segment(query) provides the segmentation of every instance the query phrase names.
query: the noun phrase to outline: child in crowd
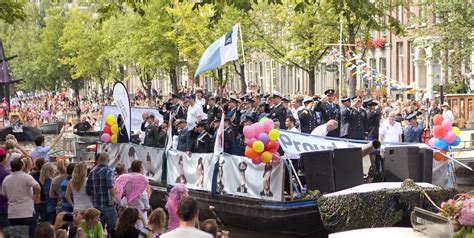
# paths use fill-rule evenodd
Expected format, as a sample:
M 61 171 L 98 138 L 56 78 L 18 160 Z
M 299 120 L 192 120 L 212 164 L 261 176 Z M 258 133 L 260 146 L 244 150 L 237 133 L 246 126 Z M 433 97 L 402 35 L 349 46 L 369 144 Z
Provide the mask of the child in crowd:
M 102 225 L 100 221 L 100 214 L 101 214 L 99 210 L 94 208 L 88 208 L 85 213 L 84 215 L 84 219 L 80 221 L 80 226 L 82 230 L 87 237 L 94 238 L 103 238 L 104 236 L 104 231 Z

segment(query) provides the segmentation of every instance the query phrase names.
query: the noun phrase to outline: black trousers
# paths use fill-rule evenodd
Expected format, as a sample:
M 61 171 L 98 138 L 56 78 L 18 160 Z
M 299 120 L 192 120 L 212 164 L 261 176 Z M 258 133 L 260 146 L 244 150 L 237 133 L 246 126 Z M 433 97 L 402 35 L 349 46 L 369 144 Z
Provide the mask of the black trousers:
M 30 237 L 34 237 L 35 230 L 37 225 L 37 217 L 35 216 L 27 218 L 23 218 L 9 219 L 10 226 L 15 226 L 24 225 L 29 227 L 29 235 Z

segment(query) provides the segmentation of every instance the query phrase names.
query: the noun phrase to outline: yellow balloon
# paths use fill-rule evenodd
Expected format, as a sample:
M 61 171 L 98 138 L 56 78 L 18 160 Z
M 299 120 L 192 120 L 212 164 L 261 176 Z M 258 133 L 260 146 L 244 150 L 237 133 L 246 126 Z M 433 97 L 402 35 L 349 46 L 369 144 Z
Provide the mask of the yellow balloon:
M 452 127 L 452 131 L 456 136 L 460 136 L 461 131 L 460 130 L 458 127 Z
M 113 144 L 117 144 L 118 140 L 118 136 L 115 134 L 111 136 L 111 143 Z
M 273 141 L 277 140 L 280 135 L 280 132 L 276 129 L 272 129 L 268 134 L 269 139 L 272 141 Z
M 252 145 L 252 149 L 253 148 L 255 152 L 259 153 L 263 151 L 264 150 L 264 146 L 263 142 L 258 140 L 259 141 L 255 141 Z
M 261 161 L 264 163 L 269 163 L 271 161 L 272 157 L 272 153 L 271 153 L 267 151 L 266 151 L 262 153 L 261 157 Z
M 107 124 L 111 125 L 111 126 L 115 124 L 116 124 L 115 118 L 114 115 L 110 114 L 106 116 L 106 120 Z
M 111 130 L 113 134 L 117 134 L 118 130 L 118 125 L 117 124 L 113 124 L 111 127 Z

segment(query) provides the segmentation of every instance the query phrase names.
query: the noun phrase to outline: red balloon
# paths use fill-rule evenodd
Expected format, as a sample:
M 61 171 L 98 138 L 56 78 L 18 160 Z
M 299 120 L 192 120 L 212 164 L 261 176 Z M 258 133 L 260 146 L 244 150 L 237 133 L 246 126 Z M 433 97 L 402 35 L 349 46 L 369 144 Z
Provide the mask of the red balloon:
M 103 132 L 107 134 L 112 135 L 111 127 L 107 124 L 108 125 L 104 126 Z
M 279 146 L 279 143 L 276 141 L 269 141 L 266 146 L 266 150 L 269 151 L 273 152 L 272 153 L 278 150 Z
M 441 126 L 444 119 L 442 115 L 438 114 L 433 117 L 433 121 L 434 125 L 438 125 Z
M 441 152 L 435 152 L 434 157 L 435 160 L 438 161 L 444 161 L 448 159 L 442 154 L 441 153 L 447 154 L 446 153 L 446 151 L 442 150 L 439 151 Z
M 446 134 L 446 130 L 440 125 L 438 125 L 433 128 L 433 136 L 436 138 L 444 138 Z
M 247 146 L 245 150 L 245 156 L 251 159 L 257 158 L 256 157 L 260 154 L 256 152 L 251 147 Z

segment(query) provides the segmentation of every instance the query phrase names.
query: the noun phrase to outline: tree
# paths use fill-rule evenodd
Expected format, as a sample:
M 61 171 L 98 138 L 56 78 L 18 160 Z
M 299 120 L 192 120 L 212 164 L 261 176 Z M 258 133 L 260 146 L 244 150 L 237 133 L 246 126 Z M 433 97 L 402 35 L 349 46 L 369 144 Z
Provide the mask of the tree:
M 16 20 L 21 20 L 21 21 L 25 20 L 26 16 L 26 15 L 23 9 L 24 5 L 25 4 L 21 1 L 4 0 L 0 1 L 0 20 L 2 20 L 9 24 L 13 24 Z

